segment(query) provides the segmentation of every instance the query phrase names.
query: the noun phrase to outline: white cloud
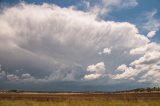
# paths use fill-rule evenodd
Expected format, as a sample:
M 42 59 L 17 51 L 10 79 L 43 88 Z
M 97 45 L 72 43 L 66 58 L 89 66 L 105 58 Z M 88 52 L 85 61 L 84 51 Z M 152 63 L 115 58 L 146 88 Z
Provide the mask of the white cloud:
M 133 66 L 143 64 L 147 64 L 152 65 L 150 64 L 157 62 L 155 61 L 159 61 L 160 57 L 160 52 L 158 51 L 154 51 L 152 52 L 148 52 L 146 53 L 141 57 L 137 60 L 136 60 L 130 64 Z
M 147 48 L 146 46 L 144 47 L 135 48 L 131 50 L 130 49 L 130 54 L 133 55 L 137 55 L 144 54 Z
M 122 71 L 122 73 L 118 74 L 112 76 L 113 79 L 129 79 L 134 77 L 137 79 L 135 79 L 136 81 L 141 83 L 144 82 L 148 82 L 152 84 L 158 84 L 159 86 L 160 80 L 159 81 L 160 75 L 160 45 L 156 43 L 150 43 L 143 47 L 136 48 L 130 51 L 131 54 L 136 55 L 136 54 L 141 55 L 139 59 L 135 60 L 134 61 L 130 63 L 130 66 L 122 65 L 116 69 Z
M 85 75 L 84 78 L 84 79 L 89 80 L 91 80 L 99 78 L 101 75 L 102 74 L 87 74 L 89 75 Z
M 125 71 L 127 69 L 127 65 L 123 64 L 121 65 L 116 69 L 120 71 Z
M 147 35 L 148 38 L 152 38 L 156 35 L 156 31 L 150 31 Z
M 102 54 L 111 54 L 111 51 L 113 51 L 109 48 L 105 48 L 102 50 L 104 51 L 97 53 L 101 55 Z
M 147 45 L 138 47 L 138 48 L 131 49 L 130 52 L 131 55 L 141 55 L 146 53 L 147 52 L 159 51 L 160 49 L 160 45 L 154 42 L 150 42 L 152 43 L 148 43 Z
M 63 45 L 68 44 L 71 40 L 75 40 L 77 44 L 75 46 L 80 44 L 83 46 L 91 47 L 89 46 L 96 46 L 93 44 L 96 44 L 101 47 L 105 45 L 111 45 L 113 41 L 119 39 L 117 43 L 119 42 L 120 43 L 115 46 L 131 47 L 146 44 L 149 40 L 142 35 L 138 34 L 138 29 L 132 24 L 125 22 L 119 23 L 108 21 L 107 22 L 103 21 L 97 21 L 95 16 L 83 12 L 65 8 L 60 8 L 56 6 L 52 5 L 49 5 L 45 4 L 41 6 L 23 4 L 22 6 L 19 6 L 8 9 L 5 12 L 7 13 L 1 15 L 1 23 L 5 23 L 0 25 L 0 27 L 6 30 L 1 31 L 1 37 L 5 40 L 10 40 L 7 42 L 13 45 L 14 44 L 20 46 L 26 46 L 27 43 L 32 41 L 31 40 L 32 36 L 34 36 L 33 40 L 36 40 L 35 44 L 36 43 L 42 43 L 44 36 L 46 39 L 50 37 L 53 38 L 49 40 L 56 40 L 54 41 L 60 44 L 58 45 Z M 55 24 L 50 24 L 50 22 L 54 23 Z M 98 38 L 101 42 L 97 41 Z M 14 14 L 17 17 L 13 17 Z M 12 16 L 12 19 L 8 18 Z M 17 22 L 17 24 L 16 24 L 12 22 Z M 78 33 L 76 29 L 80 29 L 78 31 Z M 12 29 L 10 24 L 12 24 Z M 8 29 L 4 27 L 6 27 L 7 25 Z M 84 40 L 82 45 L 82 40 Z M 38 12 L 38 14 L 34 14 Z M 29 28 L 32 27 L 33 29 Z M 17 36 L 20 35 L 21 33 L 21 36 Z M 77 26 L 74 25 L 77 24 Z M 107 39 L 110 38 L 110 40 Z M 25 24 L 20 24 L 23 23 Z M 85 35 L 88 34 L 87 36 Z
M 96 79 L 102 76 L 104 73 L 106 69 L 105 70 L 105 66 L 103 62 L 98 62 L 100 63 L 90 65 L 87 67 L 87 71 L 90 73 L 84 76 L 84 79 L 91 80 Z
M 123 64 L 123 65 L 120 66 L 116 69 L 122 72 L 121 74 L 117 74 L 112 76 L 113 79 L 129 79 L 136 76 L 138 73 L 139 75 L 139 71 L 131 67 L 127 67 L 127 66 Z
M 111 54 L 111 49 L 109 48 L 104 48 L 103 53 L 106 54 Z
M 87 71 L 91 72 L 102 73 L 105 71 L 105 66 L 103 62 L 100 62 L 98 63 L 94 65 L 95 64 L 90 65 L 87 67 Z

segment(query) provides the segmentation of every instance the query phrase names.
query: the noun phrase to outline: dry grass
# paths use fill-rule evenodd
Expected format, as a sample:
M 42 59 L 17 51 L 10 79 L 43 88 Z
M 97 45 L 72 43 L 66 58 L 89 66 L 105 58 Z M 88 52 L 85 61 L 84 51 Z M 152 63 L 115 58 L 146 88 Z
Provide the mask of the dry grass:
M 67 99 L 69 100 L 57 101 L 43 101 L 27 100 L 0 100 L 0 106 L 160 106 L 160 100 L 128 100 L 130 101 L 122 100 L 113 100 L 97 99 L 87 100 L 83 99 L 85 100 L 71 99 Z
M 160 93 L 136 93 L 110 94 L 30 94 L 12 93 L 3 93 L 5 94 L 0 94 L 0 106 L 160 106 Z

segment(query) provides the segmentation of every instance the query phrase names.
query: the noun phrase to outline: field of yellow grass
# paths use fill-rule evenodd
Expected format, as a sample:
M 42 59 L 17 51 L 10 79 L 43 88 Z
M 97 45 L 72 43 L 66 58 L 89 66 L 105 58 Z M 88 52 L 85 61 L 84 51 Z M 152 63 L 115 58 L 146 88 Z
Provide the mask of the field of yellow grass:
M 124 100 L 112 100 L 98 99 L 86 100 L 71 99 L 60 101 L 43 101 L 27 100 L 5 100 L 1 99 L 0 102 L 0 106 L 160 106 L 160 100 L 128 100 L 130 101 Z
M 91 93 L 93 94 L 88 93 L 76 94 L 68 94 L 58 93 L 60 94 L 50 93 L 45 94 L 43 93 L 36 94 L 26 93 L 2 93 L 4 94 L 0 94 L 0 106 L 160 106 L 160 93 L 121 93 L 113 94 L 115 93 L 109 94 L 99 94 Z

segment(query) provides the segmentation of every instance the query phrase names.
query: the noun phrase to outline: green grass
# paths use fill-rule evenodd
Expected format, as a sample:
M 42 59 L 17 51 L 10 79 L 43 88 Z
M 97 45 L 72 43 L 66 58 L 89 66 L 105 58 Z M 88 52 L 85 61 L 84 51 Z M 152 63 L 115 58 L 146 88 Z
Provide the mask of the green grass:
M 98 99 L 86 100 L 71 99 L 60 101 L 43 101 L 27 100 L 7 100 L 1 99 L 0 102 L 0 106 L 160 106 L 160 100 L 128 100 L 130 101 L 124 100 L 112 100 Z

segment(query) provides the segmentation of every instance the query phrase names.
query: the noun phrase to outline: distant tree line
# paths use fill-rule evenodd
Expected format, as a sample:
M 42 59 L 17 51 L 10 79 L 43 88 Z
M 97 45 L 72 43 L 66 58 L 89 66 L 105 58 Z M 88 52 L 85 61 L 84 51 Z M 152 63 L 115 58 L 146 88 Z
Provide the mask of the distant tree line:
M 121 93 L 126 92 L 160 92 L 160 87 L 154 87 L 150 88 L 152 87 L 149 87 L 145 88 L 139 88 L 131 90 L 127 90 L 119 91 L 115 91 L 115 93 L 120 93 L 123 92 Z M 113 93 L 114 93 L 114 92 L 113 91 Z
M 4 91 L 6 92 L 13 92 L 18 93 L 25 92 L 29 92 L 44 93 L 117 93 L 132 92 L 160 92 L 160 87 L 151 87 L 153 88 L 148 87 L 146 88 L 139 88 L 131 90 L 116 91 L 110 92 L 96 91 L 92 91 L 78 92 L 74 92 L 60 91 L 27 91 L 13 89 L 5 91 L 7 90 Z
M 160 91 L 160 87 L 155 87 L 151 88 L 150 87 L 146 88 L 141 88 L 135 89 L 132 91 L 139 92 L 147 92 Z

